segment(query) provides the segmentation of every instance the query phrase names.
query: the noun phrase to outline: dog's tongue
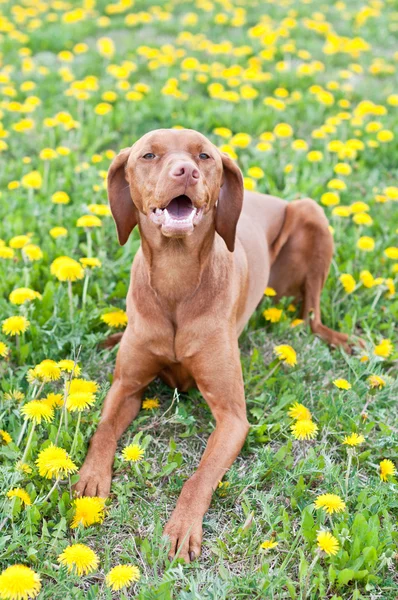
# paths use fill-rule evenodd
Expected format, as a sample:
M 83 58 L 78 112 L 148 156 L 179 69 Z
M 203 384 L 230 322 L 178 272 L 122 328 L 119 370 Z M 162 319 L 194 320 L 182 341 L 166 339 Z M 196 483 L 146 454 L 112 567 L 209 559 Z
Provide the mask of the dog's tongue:
M 172 200 L 167 207 L 167 210 L 170 216 L 174 219 L 184 219 L 190 216 L 192 212 L 192 208 L 193 208 L 191 200 L 185 195 L 180 195 Z

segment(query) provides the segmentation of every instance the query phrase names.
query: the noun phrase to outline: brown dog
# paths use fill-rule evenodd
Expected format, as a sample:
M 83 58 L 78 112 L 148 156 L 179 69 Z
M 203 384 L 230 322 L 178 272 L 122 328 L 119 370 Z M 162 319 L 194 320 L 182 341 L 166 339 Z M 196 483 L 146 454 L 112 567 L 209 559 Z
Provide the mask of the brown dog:
M 123 335 L 117 357 L 113 383 L 105 401 L 100 423 L 90 445 L 76 488 L 79 494 L 107 496 L 110 490 L 113 462 L 118 440 L 140 409 L 142 393 L 157 375 L 172 387 L 185 391 L 196 384 L 209 405 L 216 423 L 196 472 L 184 485 L 175 509 L 164 530 L 171 540 L 171 557 L 177 553 L 188 562 L 200 554 L 203 517 L 210 504 L 212 493 L 240 451 L 248 431 L 238 337 L 262 298 L 267 284 L 275 289 L 278 296 L 292 296 L 302 301 L 302 317 L 309 320 L 312 331 L 330 344 L 348 349 L 347 337 L 321 324 L 320 294 L 328 273 L 333 251 L 333 242 L 323 210 L 313 200 L 307 199 L 287 203 L 278 198 L 256 193 L 244 193 L 241 173 L 237 165 L 201 134 L 192 130 L 157 130 L 146 134 L 131 147 L 121 151 L 110 167 L 108 178 L 108 196 L 120 243 L 125 244 L 133 228 L 138 224 L 142 243 L 132 265 L 130 289 L 127 298 L 128 326 Z

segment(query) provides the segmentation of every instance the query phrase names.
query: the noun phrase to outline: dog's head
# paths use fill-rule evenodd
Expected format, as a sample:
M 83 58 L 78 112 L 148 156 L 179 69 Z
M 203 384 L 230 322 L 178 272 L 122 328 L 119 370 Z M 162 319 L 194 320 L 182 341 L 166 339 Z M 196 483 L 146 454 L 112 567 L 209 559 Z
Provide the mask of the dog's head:
M 193 130 L 160 129 L 147 133 L 132 146 L 121 151 L 111 164 L 108 175 L 108 197 L 117 229 L 120 244 L 125 244 L 134 226 L 144 217 L 166 237 L 184 237 L 193 233 L 196 228 L 200 228 L 210 215 L 214 215 L 216 231 L 221 235 L 230 251 L 234 249 L 236 227 L 243 203 L 243 180 L 240 170 L 230 157 L 222 153 L 205 136 Z

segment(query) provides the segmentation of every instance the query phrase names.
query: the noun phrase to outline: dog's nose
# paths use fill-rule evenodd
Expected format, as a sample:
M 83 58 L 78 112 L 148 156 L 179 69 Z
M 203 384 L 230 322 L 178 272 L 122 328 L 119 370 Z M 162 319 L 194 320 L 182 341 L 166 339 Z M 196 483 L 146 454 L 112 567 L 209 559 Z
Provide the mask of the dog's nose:
M 200 175 L 199 171 L 193 163 L 187 162 L 179 162 L 173 166 L 170 172 L 170 176 L 174 179 L 186 179 L 188 183 L 192 184 L 196 184 L 199 179 Z

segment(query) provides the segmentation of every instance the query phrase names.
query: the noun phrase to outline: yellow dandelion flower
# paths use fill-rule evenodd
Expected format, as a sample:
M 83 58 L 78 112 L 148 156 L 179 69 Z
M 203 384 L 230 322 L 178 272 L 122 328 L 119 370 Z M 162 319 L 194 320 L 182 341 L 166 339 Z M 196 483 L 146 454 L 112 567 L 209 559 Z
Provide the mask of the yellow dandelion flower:
M 79 227 L 87 228 L 100 227 L 102 226 L 102 221 L 96 216 L 92 214 L 90 215 L 85 215 L 79 218 L 76 223 L 76 226 Z
M 106 583 L 113 591 L 117 591 L 129 585 L 134 582 L 137 582 L 140 578 L 140 573 L 138 567 L 130 564 L 124 565 L 118 565 L 110 570 L 106 577 Z
M 84 269 L 80 263 L 66 256 L 56 258 L 51 265 L 50 270 L 51 274 L 56 276 L 60 281 L 69 281 L 73 282 L 80 279 L 84 278 Z
M 110 312 L 101 315 L 101 320 L 106 323 L 109 327 L 113 327 L 118 328 L 123 327 L 127 324 L 128 318 L 126 312 L 122 310 L 119 310 Z
M 51 229 L 49 232 L 52 238 L 56 239 L 59 237 L 66 237 L 68 233 L 68 231 L 66 228 L 58 226 Z
M 12 498 L 17 497 L 22 501 L 25 506 L 30 506 L 32 503 L 31 499 L 28 493 L 22 488 L 16 488 L 9 490 L 6 494 L 8 498 Z
M 49 405 L 52 409 L 57 408 L 61 408 L 63 405 L 64 400 L 63 399 L 63 394 L 61 393 L 50 393 L 42 400 L 41 401 Z
M 374 389 L 379 388 L 377 389 L 381 389 L 386 385 L 386 381 L 381 377 L 377 375 L 372 375 L 368 377 L 367 381 L 370 387 Z
M 333 382 L 333 383 L 338 389 L 349 390 L 350 390 L 352 386 L 351 385 L 346 379 L 341 378 L 339 379 L 335 379 Z
M 311 411 L 310 413 L 309 409 L 302 404 L 297 402 L 296 402 L 289 408 L 288 413 L 288 414 L 292 419 L 299 420 L 311 420 L 312 418 Z
M 278 308 L 273 307 L 267 309 L 263 311 L 263 315 L 265 319 L 265 320 L 269 321 L 273 323 L 279 322 L 281 318 L 283 312 L 282 309 L 278 309 Z
M 36 424 L 40 424 L 42 420 L 46 422 L 51 422 L 54 416 L 53 408 L 46 403 L 40 400 L 32 400 L 26 404 L 22 407 L 20 412 L 25 416 L 25 420 L 32 420 Z
M 15 466 L 16 469 L 22 473 L 26 474 L 28 475 L 32 473 L 32 468 L 26 463 L 21 462 L 23 461 L 18 461 Z
M 4 342 L 0 342 L 0 357 L 5 358 L 8 356 L 9 352 L 9 348 Z
M 318 548 L 323 551 L 328 555 L 336 555 L 339 549 L 339 543 L 337 539 L 330 532 L 325 530 L 322 530 L 317 533 Z
M 373 350 L 374 355 L 384 358 L 387 358 L 393 353 L 394 347 L 390 340 L 388 339 L 383 339 L 379 344 L 375 346 L 374 351 Z
M 336 512 L 343 512 L 346 508 L 346 504 L 337 494 L 327 494 L 323 494 L 318 496 L 314 504 L 317 509 L 321 508 L 325 510 L 328 514 L 332 514 Z
M 38 246 L 34 244 L 28 244 L 23 247 L 22 251 L 25 256 L 32 262 L 39 260 L 43 258 L 43 253 L 39 246 Z
M 63 359 L 63 360 L 57 362 L 58 367 L 64 372 L 73 373 L 74 376 L 78 376 L 81 372 L 81 370 L 80 366 L 70 359 Z
M 17 288 L 11 292 L 9 296 L 9 300 L 12 304 L 21 305 L 29 301 L 42 298 L 41 294 L 29 288 Z
M 279 345 L 274 347 L 274 352 L 279 360 L 290 366 L 295 366 L 297 363 L 297 356 L 295 350 L 289 345 L 283 344 L 285 345 Z
M 382 481 L 388 481 L 388 478 L 396 473 L 396 469 L 394 464 L 391 460 L 387 459 L 385 459 L 380 462 L 379 468 L 380 466 L 380 477 Z
M 293 328 L 294 328 L 304 323 L 304 320 L 302 319 L 297 318 L 297 319 L 292 320 L 291 324 L 290 322 L 290 327 Z
M 35 374 L 40 380 L 45 381 L 55 381 L 61 378 L 61 370 L 57 363 L 53 360 L 49 359 L 45 359 L 35 367 Z
M 84 544 L 74 544 L 67 547 L 58 557 L 58 562 L 67 567 L 68 572 L 74 572 L 79 576 L 90 573 L 98 567 L 99 563 L 99 559 L 95 552 L 86 545 Z
M 71 526 L 71 528 L 75 528 L 81 525 L 87 527 L 93 524 L 103 522 L 105 515 L 104 511 L 105 509 L 105 501 L 103 498 L 95 497 L 82 497 L 74 500 L 73 505 L 75 510 Z
M 150 410 L 158 408 L 160 405 L 159 400 L 156 398 L 150 399 L 152 398 L 148 398 L 142 401 L 142 408 L 145 410 Z
M 1 246 L 0 249 L 0 258 L 5 259 L 11 259 L 14 257 L 15 253 L 13 249 L 5 246 Z
M 269 550 L 274 548 L 277 547 L 278 543 L 278 542 L 270 540 L 265 540 L 260 546 L 261 549 L 265 550 Z
M 23 316 L 12 316 L 2 321 L 2 331 L 7 335 L 19 335 L 22 333 L 26 332 L 30 325 L 30 322 Z
M 70 198 L 68 194 L 66 192 L 62 191 L 56 191 L 51 197 L 51 201 L 55 204 L 67 204 L 70 202 Z
M 49 445 L 49 446 L 40 452 L 36 461 L 36 464 L 39 470 L 39 474 L 43 477 L 50 479 L 54 476 L 58 478 L 77 471 L 77 467 L 73 462 L 65 450 L 52 444 Z
M 68 390 L 68 394 L 72 394 L 80 392 L 89 393 L 95 394 L 98 390 L 98 384 L 94 381 L 87 380 L 76 378 L 71 380 Z
M 394 260 L 398 260 L 398 247 L 389 247 L 384 250 L 384 255 L 388 258 Z
M 30 236 L 28 235 L 20 235 L 18 236 L 14 236 L 14 237 L 10 239 L 9 244 L 10 248 L 16 249 L 20 249 L 30 242 Z
M 102 265 L 101 261 L 97 258 L 93 257 L 86 257 L 79 259 L 81 263 L 82 263 L 84 267 L 91 267 L 89 268 L 101 267 Z
M 303 419 L 301 420 L 297 420 L 291 427 L 292 434 L 295 438 L 299 440 L 313 439 L 317 436 L 318 429 L 317 425 L 310 419 Z
M 95 215 L 100 216 L 109 216 L 111 215 L 111 211 L 109 206 L 105 204 L 89 204 L 88 207 L 89 211 Z
M 345 436 L 342 443 L 349 446 L 353 447 L 361 445 L 365 440 L 365 438 L 362 434 L 358 434 L 354 432 L 355 433 Z
M 22 177 L 21 182 L 24 187 L 32 189 L 40 189 L 42 185 L 42 177 L 40 173 L 36 170 L 35 170 L 28 173 Z
M 16 401 L 20 402 L 26 397 L 23 393 L 18 390 L 10 390 L 10 391 L 4 394 L 4 399 L 10 401 L 16 400 Z
M 266 287 L 265 292 L 264 290 L 264 295 L 267 296 L 271 297 L 276 296 L 277 292 L 272 288 L 270 287 Z
M 71 412 L 75 412 L 76 411 L 80 412 L 91 406 L 95 403 L 96 398 L 94 394 L 89 392 L 74 392 L 76 393 L 69 394 L 67 398 L 66 405 L 67 409 Z
M 353 276 L 349 274 L 342 274 L 339 279 L 343 286 L 346 293 L 350 294 L 354 291 L 356 286 L 356 282 Z
M 357 242 L 357 248 L 363 251 L 373 251 L 375 246 L 375 242 L 374 239 L 368 236 L 362 236 Z
M 40 576 L 27 566 L 21 564 L 17 564 L 7 567 L 0 575 L 0 597 L 5 600 L 28 600 L 34 598 L 39 594 L 41 587 Z
M 0 436 L 3 443 L 8 444 L 12 442 L 12 438 L 10 434 L 4 430 L 1 429 L 0 432 Z
M 137 462 L 141 461 L 144 455 L 145 451 L 141 447 L 139 444 L 130 444 L 130 445 L 124 448 L 122 452 L 122 455 L 125 460 L 133 462 Z

